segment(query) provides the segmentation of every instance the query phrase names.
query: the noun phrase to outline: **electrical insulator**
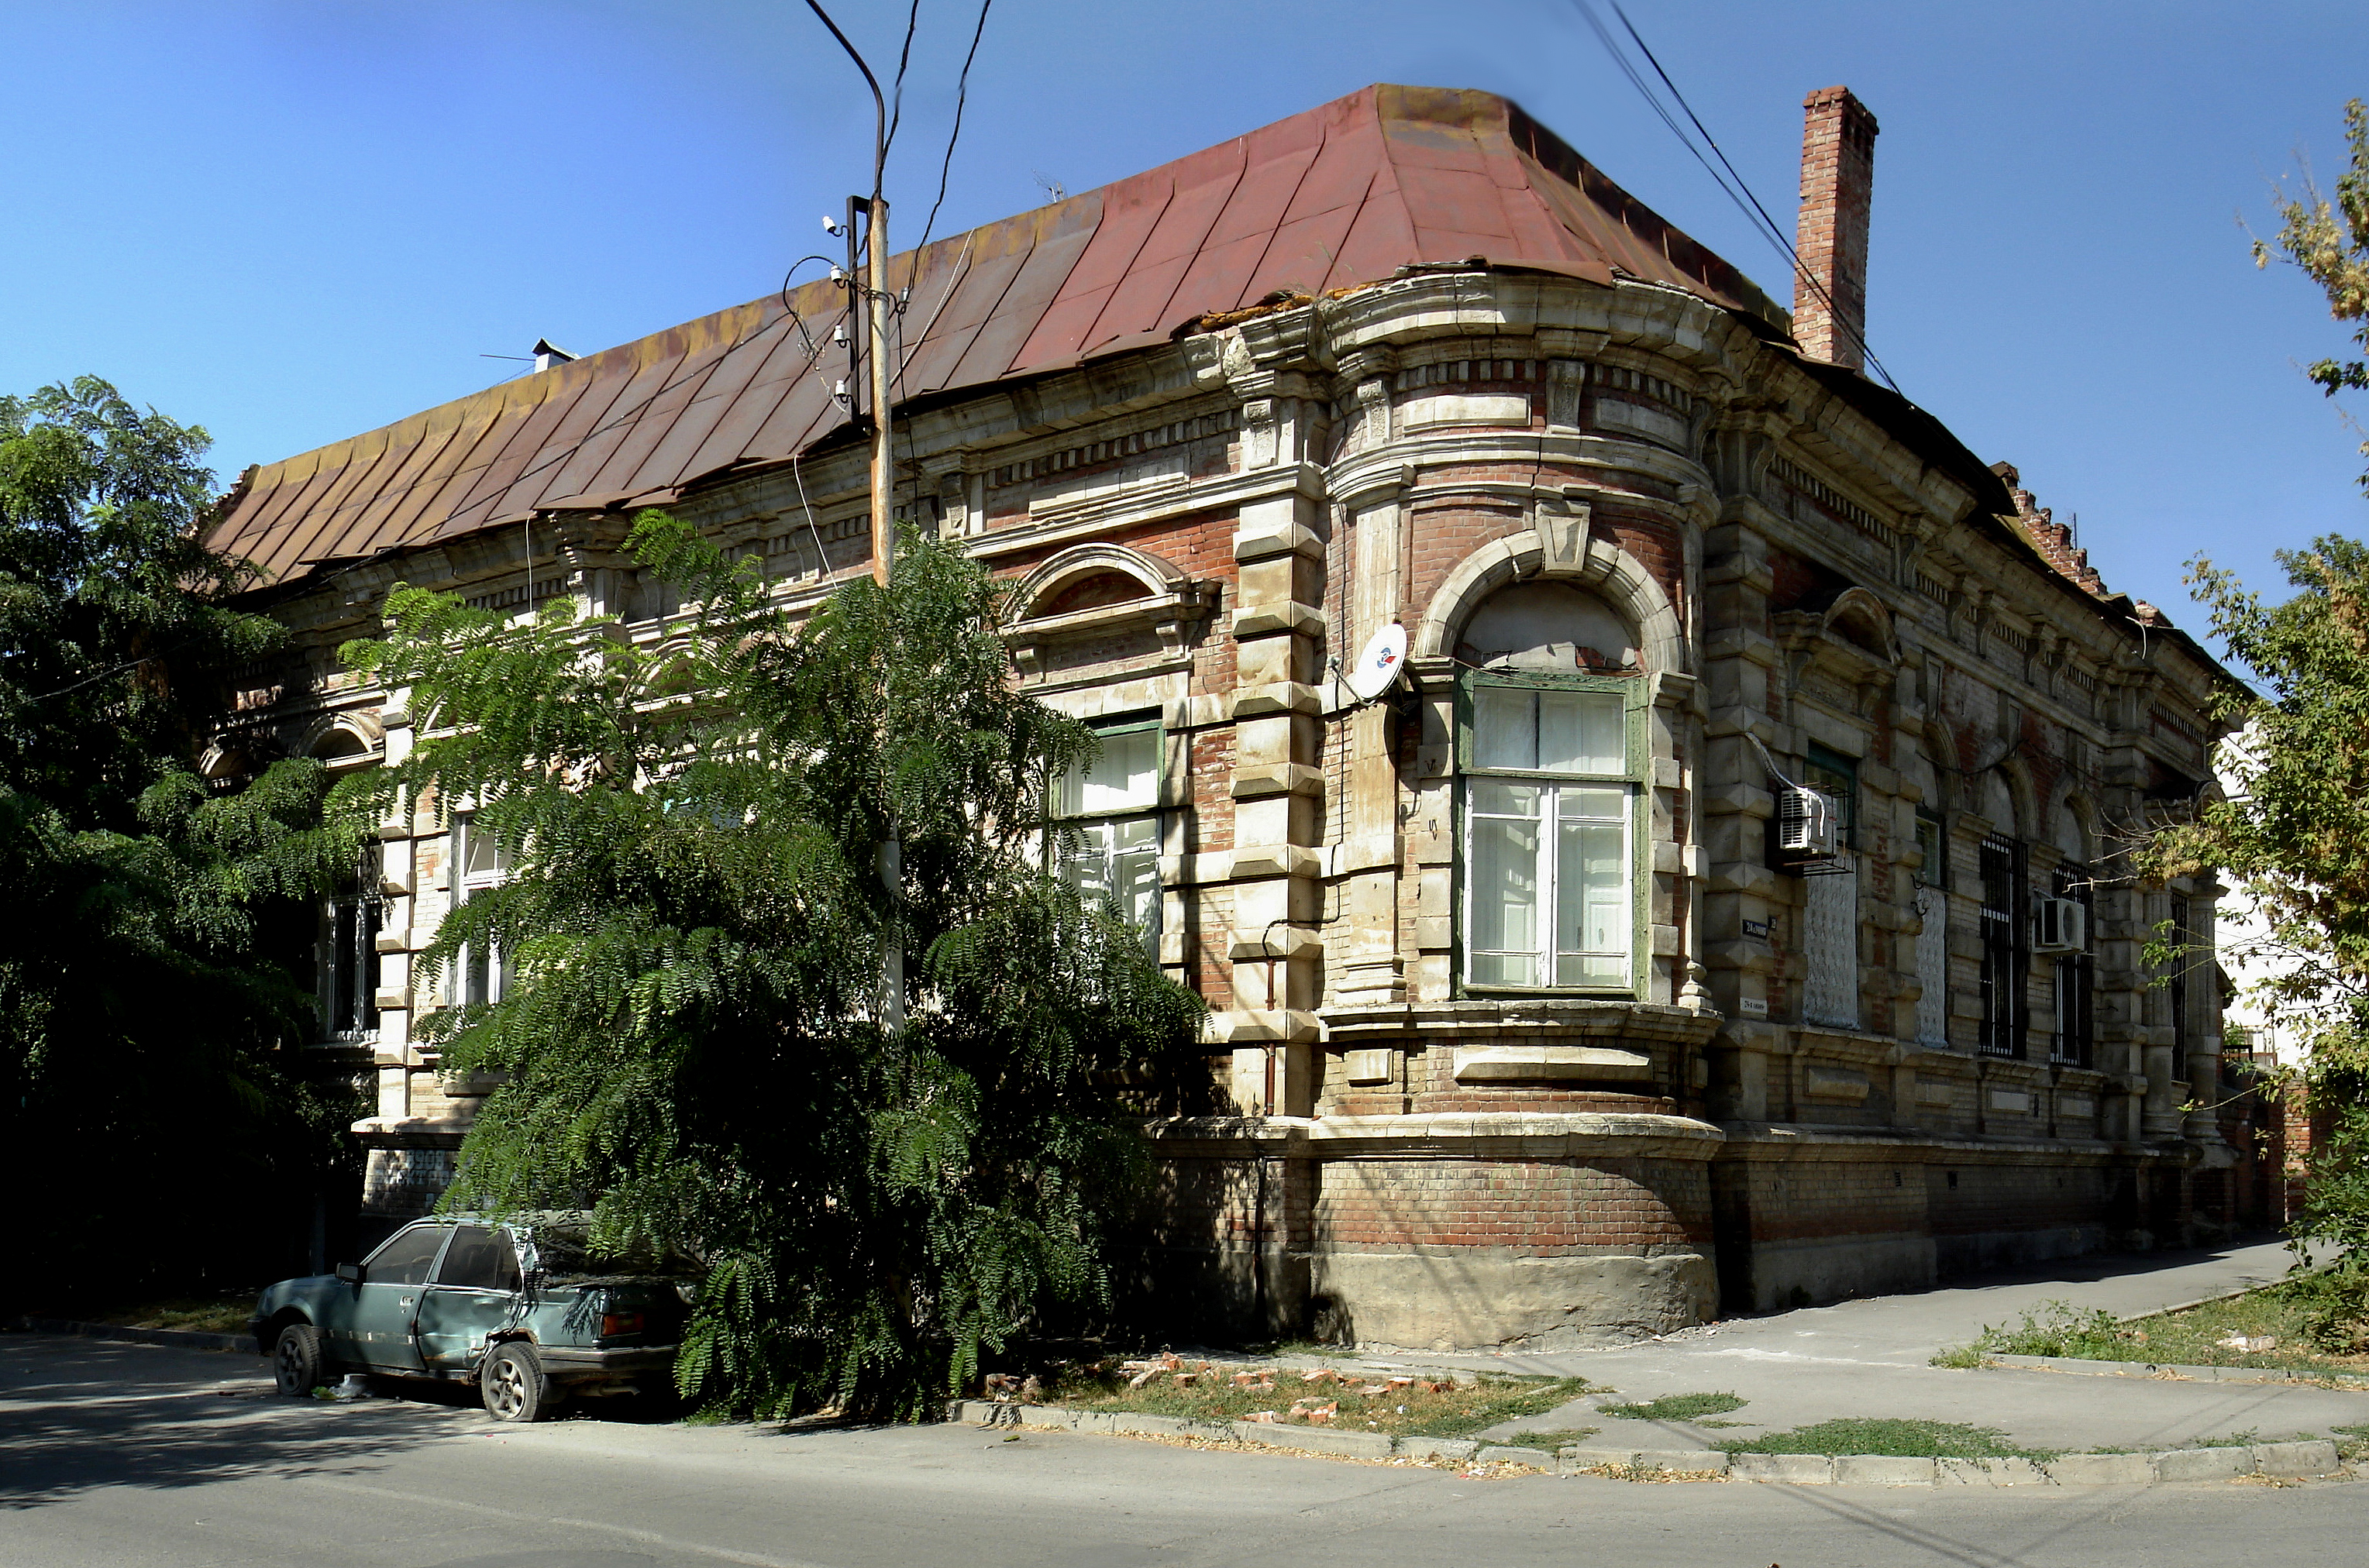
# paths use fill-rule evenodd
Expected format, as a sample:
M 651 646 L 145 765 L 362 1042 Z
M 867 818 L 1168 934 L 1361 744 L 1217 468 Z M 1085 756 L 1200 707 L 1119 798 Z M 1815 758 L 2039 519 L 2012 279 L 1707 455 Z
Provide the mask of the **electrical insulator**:
M 849 402 L 849 383 L 843 377 L 835 382 L 833 390 L 834 398 L 842 404 Z
M 832 340 L 835 346 L 846 347 L 851 340 L 847 325 L 842 323 L 834 325 Z
M 830 281 L 836 285 L 843 285 L 847 280 L 847 275 L 841 267 L 835 265 L 830 267 Z

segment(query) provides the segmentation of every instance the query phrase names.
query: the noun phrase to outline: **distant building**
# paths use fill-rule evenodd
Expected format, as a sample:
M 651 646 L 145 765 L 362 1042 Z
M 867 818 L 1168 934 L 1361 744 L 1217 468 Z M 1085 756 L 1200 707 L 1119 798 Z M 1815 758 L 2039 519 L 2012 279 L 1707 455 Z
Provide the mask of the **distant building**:
M 1410 1345 L 1557 1344 L 1674 1328 L 1712 1315 L 1925 1285 L 1978 1266 L 2213 1235 L 2230 1220 L 2230 1157 L 2212 1114 L 2181 1108 L 2217 1072 L 2219 988 L 2148 984 L 2139 949 L 2165 918 L 2210 944 L 2218 889 L 2207 881 L 2142 892 L 2114 876 L 2116 834 L 2206 786 L 2216 665 L 2158 612 L 2108 591 L 2064 528 L 1921 409 L 1860 373 L 1874 119 L 1841 88 L 1809 98 L 1797 309 L 1790 314 L 1501 97 L 1379 85 L 1162 167 L 896 259 L 905 307 L 897 505 L 1027 587 L 1011 646 L 1026 688 L 1104 732 L 1104 759 L 1061 797 L 1088 830 L 1079 878 L 1115 892 L 1169 971 L 1211 1003 L 1216 1072 L 1239 1114 L 1153 1128 L 1166 1183 L 1144 1266 L 1180 1320 Z M 795 606 L 867 569 L 864 449 L 833 394 L 843 297 L 824 282 L 676 327 L 243 476 L 211 539 L 264 566 L 300 655 L 251 679 L 212 765 L 224 778 L 289 748 L 370 766 L 405 755 L 412 717 L 333 665 L 398 578 L 521 613 L 563 594 L 655 640 L 675 606 L 618 552 L 631 514 L 661 505 L 765 566 Z M 333 1043 L 377 1073 L 368 1207 L 391 1218 L 432 1201 L 485 1085 L 447 1078 L 413 1028 L 423 1012 L 509 983 L 500 955 L 475 955 L 441 988 L 411 968 L 445 910 L 505 869 L 460 810 L 387 824 L 383 886 L 325 918 L 322 972 Z M 1361 706 L 1336 670 L 1394 621 L 1408 639 L 1403 684 Z

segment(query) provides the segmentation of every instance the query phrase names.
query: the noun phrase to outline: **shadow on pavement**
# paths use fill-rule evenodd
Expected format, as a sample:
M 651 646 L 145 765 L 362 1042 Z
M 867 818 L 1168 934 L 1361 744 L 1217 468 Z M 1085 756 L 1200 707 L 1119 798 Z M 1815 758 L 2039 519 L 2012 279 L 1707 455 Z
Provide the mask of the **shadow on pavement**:
M 2093 1254 L 1940 1278 L 1934 1289 L 1943 1290 L 2058 1282 L 2078 1284 L 2148 1274 L 2216 1261 L 2261 1245 L 2283 1245 L 2286 1238 L 2276 1232 L 2266 1232 L 2235 1237 L 2219 1246 L 2134 1253 Z M 2271 1278 L 2285 1273 L 2284 1264 L 2271 1271 Z
M 490 1425 L 472 1390 L 456 1384 L 373 1380 L 373 1398 L 350 1403 L 285 1399 L 271 1392 L 266 1362 L 246 1355 L 160 1352 L 150 1346 L 10 1334 L 0 1338 L 0 1507 L 23 1510 L 111 1486 L 175 1488 L 250 1477 L 364 1473 L 385 1456 Z M 637 1401 L 619 1399 L 563 1405 L 558 1419 L 659 1421 L 670 1417 Z

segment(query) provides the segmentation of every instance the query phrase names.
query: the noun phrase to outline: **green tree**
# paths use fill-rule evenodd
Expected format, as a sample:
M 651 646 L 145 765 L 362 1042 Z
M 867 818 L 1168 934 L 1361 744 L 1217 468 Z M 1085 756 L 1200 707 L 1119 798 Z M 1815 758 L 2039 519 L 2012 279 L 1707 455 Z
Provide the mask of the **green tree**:
M 470 831 L 499 841 L 514 874 L 448 915 L 422 962 L 449 975 L 466 951 L 502 955 L 513 976 L 499 1001 L 446 1008 L 423 1025 L 452 1071 L 498 1078 L 463 1149 L 448 1205 L 508 1210 L 593 1203 L 596 1240 L 623 1247 L 667 1246 L 702 1259 L 707 1275 L 677 1373 L 683 1392 L 706 1403 L 766 1415 L 827 1404 L 911 1417 L 966 1381 L 1012 1335 L 1108 1301 L 1110 1244 L 1145 1166 L 1139 1123 L 1150 1096 L 1200 1071 L 1201 1002 L 1162 974 L 1124 924 L 1052 875 L 1046 790 L 1094 745 L 1084 728 L 1017 692 L 1000 636 L 1005 594 L 951 545 L 908 541 L 891 589 L 853 582 L 798 625 L 767 592 L 754 564 L 732 562 L 663 513 L 642 514 L 631 547 L 696 608 L 666 642 L 647 646 L 558 604 L 522 627 L 427 590 L 397 589 L 384 640 L 349 644 L 344 657 L 389 689 L 404 688 L 423 740 L 400 767 L 339 787 L 351 821 L 373 821 L 402 798 L 427 811 L 470 810 Z M 890 954 L 905 954 L 901 1028 L 883 986 Z M 902 864 L 885 876 L 880 846 L 894 838 Z
M 0 903 L 0 1179 L 11 1192 L 42 1197 L 19 1218 L 11 1278 L 19 1290 L 85 1291 L 244 1278 L 288 1260 L 258 1248 L 295 1230 L 257 1223 L 282 1192 L 301 1196 L 338 1156 L 331 1129 L 352 1113 L 337 1093 L 288 1070 L 285 1045 L 308 1033 L 310 1002 L 291 965 L 266 951 L 271 920 L 314 887 L 322 857 L 353 853 L 318 827 L 323 784 L 317 764 L 284 761 L 242 795 L 215 799 L 189 767 L 194 748 L 220 712 L 225 666 L 273 647 L 278 628 L 224 602 L 245 581 L 237 564 L 202 548 L 198 525 L 211 488 L 203 431 L 133 407 L 105 382 L 89 378 L 0 401 L 0 881 L 10 895 Z
M 2277 556 L 2293 594 L 2272 605 L 2202 556 L 2191 562 L 2190 585 L 2231 658 L 2253 676 L 2253 692 L 2226 692 L 2222 711 L 2240 731 L 2223 755 L 2234 788 L 2137 851 L 2142 871 L 2169 877 L 2217 867 L 2258 913 L 2263 933 L 2240 958 L 2257 960 L 2263 971 L 2252 997 L 2304 1052 L 2293 1084 L 2317 1115 L 2333 1118 L 2332 1136 L 2315 1150 L 2306 1173 L 2305 1206 L 2294 1230 L 2308 1258 L 2318 1247 L 2344 1260 L 2330 1282 L 2322 1334 L 2344 1339 L 2369 1312 L 2369 548 L 2333 534 Z M 2354 340 L 2369 348 L 2369 110 L 2357 99 L 2345 106 L 2350 157 L 2333 205 L 2307 182 L 2304 199 L 2282 200 L 2276 250 L 2323 290 L 2335 320 L 2363 323 Z M 2306 372 L 2327 392 L 2369 389 L 2369 363 L 2325 358 Z M 2157 962 L 2182 961 L 2165 937 L 2149 949 Z M 2258 263 L 2271 258 L 2272 243 L 2256 242 Z
M 2305 174 L 2303 196 L 2283 199 L 2277 207 L 2282 224 L 2274 242 L 2256 241 L 2252 250 L 2258 267 L 2267 267 L 2274 252 L 2302 269 L 2324 292 L 2335 321 L 2362 323 L 2353 332 L 2353 342 L 2369 351 L 2369 106 L 2355 98 L 2344 107 L 2350 160 L 2337 181 L 2333 204 Z M 2369 391 L 2369 360 L 2326 358 L 2309 367 L 2305 373 L 2330 397 L 2340 390 Z M 2369 489 L 2369 472 L 2361 482 Z M 2369 441 L 2360 449 L 2369 456 Z

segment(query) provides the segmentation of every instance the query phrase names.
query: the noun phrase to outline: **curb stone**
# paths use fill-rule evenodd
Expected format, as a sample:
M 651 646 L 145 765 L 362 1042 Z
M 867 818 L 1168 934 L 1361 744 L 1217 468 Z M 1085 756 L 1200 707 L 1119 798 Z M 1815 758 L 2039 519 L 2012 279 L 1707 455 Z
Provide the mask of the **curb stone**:
M 2043 1463 L 2043 1468 L 2054 1483 L 2066 1485 L 2118 1484 L 2149 1484 L 2157 1479 L 2147 1454 L 2095 1454 L 2067 1455 Z
M 6 1325 L 17 1331 L 106 1340 L 214 1350 L 240 1350 L 258 1355 L 253 1335 L 183 1330 L 153 1329 L 68 1320 L 18 1317 Z
M 1402 1457 L 1442 1460 L 1459 1464 L 1473 1462 L 1482 1446 L 1475 1440 L 1414 1437 L 1402 1437 L 1396 1439 L 1396 1453 Z
M 2169 1377 L 2190 1381 L 2248 1384 L 2296 1383 L 2369 1391 L 2369 1377 L 2342 1373 L 2084 1358 L 1995 1354 L 1983 1357 L 1986 1369 L 2039 1369 L 2099 1376 L 2152 1379 Z
M 2239 1479 L 2251 1473 L 2284 1479 L 2343 1474 L 2335 1443 L 2328 1439 L 2131 1453 L 2071 1454 L 2043 1461 L 2016 1458 L 1974 1460 L 1865 1455 L 1772 1454 L 1712 1450 L 1660 1450 L 1567 1447 L 1552 1457 L 1539 1449 L 1459 1439 L 1253 1422 L 1218 1422 L 1162 1415 L 968 1400 L 949 1403 L 945 1418 L 979 1426 L 1021 1426 L 1098 1434 L 1200 1437 L 1353 1458 L 1444 1460 L 1456 1464 L 1510 1462 L 1567 1475 L 1633 1469 L 1683 1472 L 1775 1484 L 1906 1486 L 1961 1485 L 1991 1487 L 2133 1485 Z
M 1797 1484 L 1830 1484 L 1833 1479 L 1834 1460 L 1829 1456 L 1742 1453 L 1732 1455 L 1730 1473 L 1740 1480 Z
M 1937 1462 L 1934 1459 L 1889 1456 L 1854 1455 L 1835 1458 L 1834 1484 L 1852 1484 L 1932 1487 L 1937 1482 Z
M 1726 1473 L 1730 1468 L 1730 1456 L 1721 1450 L 1656 1450 L 1608 1449 L 1598 1447 L 1574 1447 L 1560 1450 L 1561 1469 L 1563 1473 L 1577 1473 L 1603 1468 Z
M 2252 1471 L 2254 1458 L 2248 1448 L 2225 1448 L 2169 1451 L 2154 1454 L 2157 1479 L 2163 1482 L 2179 1482 L 2231 1479 Z

